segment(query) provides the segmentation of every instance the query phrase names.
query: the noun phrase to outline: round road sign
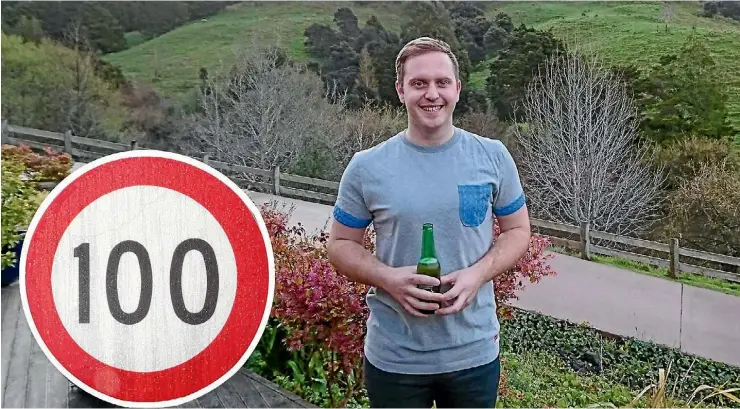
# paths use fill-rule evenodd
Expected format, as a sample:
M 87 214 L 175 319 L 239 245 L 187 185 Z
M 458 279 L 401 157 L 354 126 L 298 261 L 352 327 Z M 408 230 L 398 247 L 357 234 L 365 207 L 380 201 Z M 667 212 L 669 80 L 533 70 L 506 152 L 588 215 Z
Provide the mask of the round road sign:
M 101 158 L 78 169 L 60 183 L 43 202 L 29 226 L 20 260 L 20 287 L 24 311 L 32 331 L 42 350 L 59 371 L 86 392 L 116 405 L 134 407 L 159 407 L 181 405 L 218 387 L 243 366 L 258 343 L 269 318 L 274 288 L 274 261 L 269 235 L 257 207 L 230 179 L 195 159 L 162 151 L 136 150 Z

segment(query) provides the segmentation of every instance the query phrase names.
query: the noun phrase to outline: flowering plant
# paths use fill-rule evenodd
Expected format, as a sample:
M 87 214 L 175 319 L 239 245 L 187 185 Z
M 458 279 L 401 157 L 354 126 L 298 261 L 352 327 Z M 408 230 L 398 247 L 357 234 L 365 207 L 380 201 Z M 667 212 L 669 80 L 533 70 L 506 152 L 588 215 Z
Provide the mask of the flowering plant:
M 336 271 L 328 260 L 326 245 L 328 233 L 324 232 L 308 235 L 302 225 L 288 226 L 292 210 L 285 212 L 276 209 L 274 201 L 261 206 L 260 210 L 270 236 L 275 258 L 276 284 L 272 315 L 286 331 L 285 344 L 289 351 L 300 351 L 307 362 L 294 364 L 306 366 L 300 370 L 293 369 L 302 379 L 314 376 L 323 376 L 331 407 L 346 407 L 348 402 L 362 390 L 363 347 L 369 310 L 364 300 L 368 287 L 351 281 Z M 543 261 L 552 256 L 545 256 L 544 251 L 550 244 L 550 240 L 534 234 L 530 241 L 529 249 L 513 269 L 497 277 L 495 289 L 496 299 L 500 312 L 508 312 L 505 305 L 510 299 L 516 299 L 516 291 L 524 287 L 523 278 L 533 283 L 555 272 Z M 364 239 L 365 248 L 372 253 L 376 250 L 373 229 L 368 229 Z M 323 374 L 317 375 L 315 358 L 318 354 L 324 361 L 320 364 Z M 501 233 L 496 223 L 494 228 L 495 238 Z

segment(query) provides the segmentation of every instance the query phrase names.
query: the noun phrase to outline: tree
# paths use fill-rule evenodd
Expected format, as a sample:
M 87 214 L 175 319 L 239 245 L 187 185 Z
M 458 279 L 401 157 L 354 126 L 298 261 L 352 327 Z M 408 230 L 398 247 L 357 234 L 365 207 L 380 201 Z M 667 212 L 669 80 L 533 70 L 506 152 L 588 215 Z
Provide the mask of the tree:
M 740 190 L 740 169 L 733 167 L 727 160 L 714 164 L 701 164 L 694 177 L 685 179 L 683 184 L 668 197 L 669 222 L 668 229 L 674 238 L 680 235 L 683 246 L 735 257 L 740 257 Z
M 213 159 L 225 162 L 264 169 L 272 169 L 276 166 L 289 170 L 315 144 L 320 144 L 322 139 L 332 139 L 336 137 L 343 106 L 341 99 L 335 106 L 328 101 L 324 86 L 319 77 L 301 66 L 295 65 L 286 59 L 286 53 L 279 48 L 255 46 L 236 55 L 234 66 L 226 75 L 209 74 L 204 89 L 199 96 L 199 113 L 191 118 L 191 123 L 184 128 L 189 131 L 191 150 L 201 155 L 205 151 Z M 253 177 L 245 174 L 245 178 L 256 181 Z
M 453 23 L 448 12 L 443 5 L 437 2 L 411 2 L 407 4 L 406 12 L 410 16 L 402 27 L 400 36 L 403 44 L 422 36 L 432 37 L 446 42 L 450 47 L 457 58 L 460 72 L 460 78 L 464 87 L 467 83 L 472 69 L 470 60 L 466 50 L 460 43 L 456 35 Z
M 124 117 L 119 93 L 96 72 L 94 58 L 82 49 L 75 51 L 44 38 L 38 46 L 30 42 L 24 43 L 20 37 L 2 34 L 2 63 L 2 117 L 14 125 L 25 126 L 57 132 L 72 130 L 75 135 L 101 139 L 118 140 Z M 71 30 L 73 36 L 76 31 Z
M 740 256 L 740 237 L 737 233 L 740 229 L 740 149 L 731 138 L 719 139 L 707 139 L 696 136 L 692 136 L 667 146 L 660 146 L 656 151 L 660 162 L 667 169 L 668 181 L 668 199 L 664 205 L 665 221 L 659 230 L 655 232 L 659 240 L 680 237 L 682 245 L 696 249 L 733 256 Z
M 666 144 L 693 134 L 713 139 L 723 138 L 736 132 L 730 124 L 727 103 L 726 83 L 705 45 L 695 36 L 691 36 L 677 54 L 664 56 L 659 64 L 647 75 L 642 77 L 633 84 L 641 114 L 641 130 L 645 136 L 659 143 Z
M 524 120 L 524 110 L 516 108 L 518 103 L 532 77 L 537 73 L 539 67 L 551 56 L 558 56 L 564 48 L 564 44 L 549 31 L 541 31 L 521 25 L 507 35 L 498 30 L 488 35 L 488 47 L 492 50 L 499 48 L 501 42 L 505 42 L 489 65 L 490 74 L 486 84 L 486 93 L 497 116 L 503 120 L 510 120 L 515 116 Z M 500 27 L 506 29 L 506 18 L 498 17 Z
M 576 225 L 583 221 L 590 222 L 592 229 L 626 235 L 642 228 L 656 215 L 660 204 L 660 190 L 664 179 L 662 172 L 653 170 L 651 151 L 638 143 L 637 126 L 633 102 L 612 70 L 603 67 L 596 58 L 579 56 L 571 52 L 549 58 L 539 74 L 527 87 L 522 108 L 527 119 L 527 124 L 514 128 L 514 135 L 519 144 L 520 166 L 533 214 L 546 219 Z

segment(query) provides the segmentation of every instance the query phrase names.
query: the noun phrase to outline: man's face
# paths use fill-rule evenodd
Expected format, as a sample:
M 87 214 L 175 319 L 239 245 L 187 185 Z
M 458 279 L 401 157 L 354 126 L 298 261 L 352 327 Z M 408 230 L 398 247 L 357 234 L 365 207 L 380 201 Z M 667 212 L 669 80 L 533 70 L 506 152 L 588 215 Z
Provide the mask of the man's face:
M 429 52 L 424 54 L 410 58 L 406 60 L 403 80 L 403 84 L 396 83 L 396 87 L 400 100 L 406 107 L 410 119 L 418 126 L 428 129 L 439 128 L 452 118 L 452 114 L 459 99 L 461 84 L 455 77 L 454 67 L 450 58 L 444 52 Z

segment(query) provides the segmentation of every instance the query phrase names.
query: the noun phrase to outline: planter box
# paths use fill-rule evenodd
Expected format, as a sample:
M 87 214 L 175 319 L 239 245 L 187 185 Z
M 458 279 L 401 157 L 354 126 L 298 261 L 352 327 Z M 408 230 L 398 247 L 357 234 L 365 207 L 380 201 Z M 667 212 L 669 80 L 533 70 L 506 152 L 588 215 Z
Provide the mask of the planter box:
M 20 241 L 12 248 L 12 252 L 14 253 L 14 257 L 15 265 L 2 269 L 2 285 L 3 287 L 11 284 L 17 281 L 19 277 L 20 257 L 24 241 L 24 237 L 21 237 Z M 3 248 L 3 253 L 11 249 Z

